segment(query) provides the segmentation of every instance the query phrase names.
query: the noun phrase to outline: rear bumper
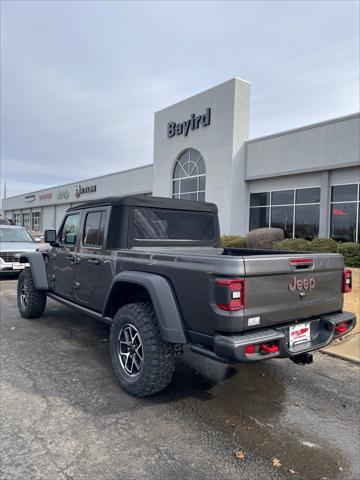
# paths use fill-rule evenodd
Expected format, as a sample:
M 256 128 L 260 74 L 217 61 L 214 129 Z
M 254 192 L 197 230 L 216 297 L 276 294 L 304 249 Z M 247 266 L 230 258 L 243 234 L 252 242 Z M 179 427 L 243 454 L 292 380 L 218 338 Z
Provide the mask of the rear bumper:
M 294 357 L 300 354 L 321 348 L 327 345 L 334 339 L 345 335 L 351 331 L 356 325 L 356 318 L 354 314 L 349 312 L 341 312 L 304 320 L 310 322 L 311 330 L 311 341 L 291 347 L 289 345 L 289 327 L 299 322 L 295 322 L 282 326 L 260 330 L 238 335 L 229 335 L 217 334 L 214 338 L 214 352 L 216 356 L 221 358 L 230 362 L 252 362 L 264 360 L 272 358 L 289 358 Z M 273 352 L 266 352 L 260 346 L 265 344 L 272 346 L 277 346 L 277 351 Z M 255 351 L 251 353 L 246 352 L 245 348 L 252 345 L 256 345 Z M 338 329 L 340 324 L 342 324 L 342 328 Z

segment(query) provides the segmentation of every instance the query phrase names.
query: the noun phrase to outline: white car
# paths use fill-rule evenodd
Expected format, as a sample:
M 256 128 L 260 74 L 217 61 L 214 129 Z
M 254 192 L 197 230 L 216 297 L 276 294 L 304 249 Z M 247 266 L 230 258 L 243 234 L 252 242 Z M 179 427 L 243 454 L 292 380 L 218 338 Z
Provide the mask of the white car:
M 37 250 L 37 245 L 35 241 L 27 231 L 25 228 L 19 226 L 7 225 L 2 224 L 0 227 L 0 273 L 11 272 L 18 272 L 26 267 L 28 265 L 20 262 L 20 256 L 22 252 L 35 251 Z

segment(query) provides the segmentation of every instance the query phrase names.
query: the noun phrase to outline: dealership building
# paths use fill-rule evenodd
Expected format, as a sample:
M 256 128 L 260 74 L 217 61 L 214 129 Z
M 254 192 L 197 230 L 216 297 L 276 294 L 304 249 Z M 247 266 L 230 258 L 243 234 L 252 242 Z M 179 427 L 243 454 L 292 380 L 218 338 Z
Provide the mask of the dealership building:
M 278 227 L 284 229 L 289 237 L 329 237 L 342 241 L 360 241 L 360 145 L 359 141 L 360 117 L 358 113 L 258 138 L 249 139 L 250 83 L 235 78 L 154 113 L 154 142 L 153 163 L 144 166 L 41 190 L 3 199 L 3 208 L 7 217 L 35 232 L 50 228 L 58 228 L 67 208 L 85 201 L 112 195 L 143 194 L 214 202 L 218 205 L 221 233 L 246 234 L 249 230 L 260 227 Z

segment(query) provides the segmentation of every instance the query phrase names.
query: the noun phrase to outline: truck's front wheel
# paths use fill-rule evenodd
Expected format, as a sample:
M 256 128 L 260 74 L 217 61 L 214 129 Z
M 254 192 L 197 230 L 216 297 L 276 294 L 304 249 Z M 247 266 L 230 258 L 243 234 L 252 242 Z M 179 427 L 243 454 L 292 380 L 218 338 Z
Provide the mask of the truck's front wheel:
M 46 305 L 46 294 L 42 291 L 36 289 L 34 283 L 32 275 L 30 268 L 25 268 L 21 273 L 18 280 L 17 293 L 18 308 L 23 318 L 31 319 L 40 317 L 43 313 Z
M 110 345 L 112 364 L 116 375 L 123 389 L 132 395 L 140 397 L 151 395 L 164 389 L 171 380 L 175 366 L 175 352 L 174 345 L 164 342 L 161 338 L 156 316 L 151 304 L 143 302 L 125 305 L 119 309 L 113 319 L 110 336 Z

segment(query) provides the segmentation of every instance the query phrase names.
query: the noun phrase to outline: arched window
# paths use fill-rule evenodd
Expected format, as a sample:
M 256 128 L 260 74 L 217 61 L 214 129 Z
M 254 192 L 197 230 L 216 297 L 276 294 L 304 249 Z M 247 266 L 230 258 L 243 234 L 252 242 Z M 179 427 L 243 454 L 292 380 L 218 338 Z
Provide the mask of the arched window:
M 190 148 L 182 152 L 177 161 L 174 168 L 172 184 L 173 182 L 172 197 L 177 198 L 201 201 L 205 201 L 206 166 L 201 153 L 194 149 Z

